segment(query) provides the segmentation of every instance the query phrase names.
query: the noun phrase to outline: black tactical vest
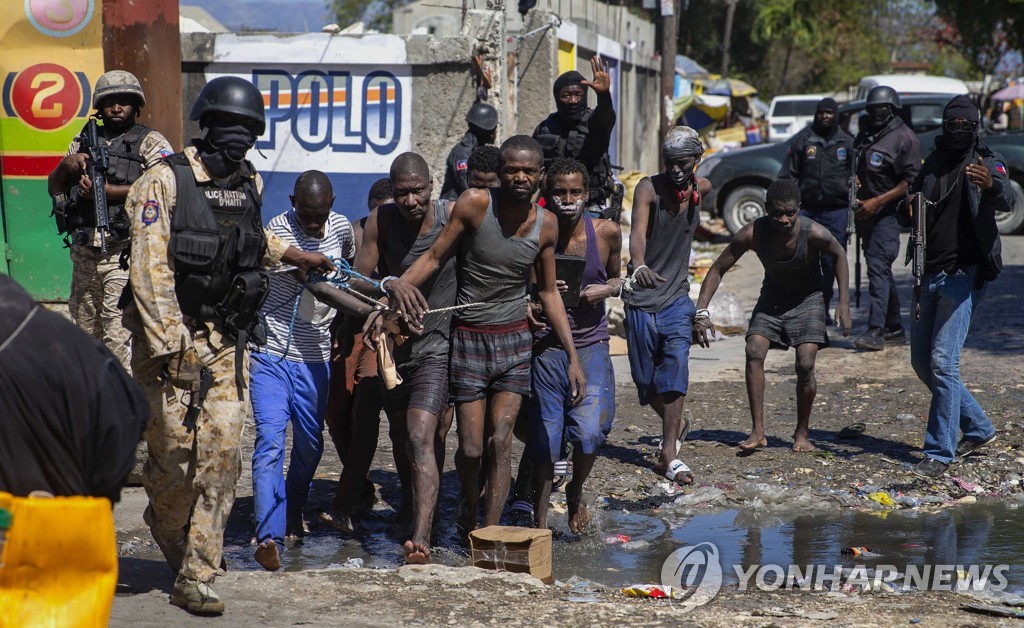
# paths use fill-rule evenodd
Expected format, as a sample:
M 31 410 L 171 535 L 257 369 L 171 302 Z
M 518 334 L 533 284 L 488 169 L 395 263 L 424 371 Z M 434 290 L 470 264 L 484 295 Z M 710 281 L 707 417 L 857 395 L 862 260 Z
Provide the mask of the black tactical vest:
M 581 154 L 586 138 L 589 133 L 589 120 L 595 110 L 588 108 L 579 121 L 566 134 L 561 127 L 561 121 L 552 116 L 542 124 L 535 139 L 540 143 L 544 153 L 545 167 L 555 158 L 569 157 L 575 159 L 587 165 L 589 176 L 588 186 L 590 191 L 590 203 L 600 203 L 614 194 L 614 180 L 611 175 L 611 163 L 607 152 L 602 156 L 596 165 L 591 164 L 589 159 L 581 159 Z M 552 123 L 559 126 L 553 128 Z
M 152 129 L 140 124 L 136 124 L 121 136 L 108 141 L 109 153 L 109 167 L 106 173 L 107 183 L 119 185 L 130 185 L 140 178 L 144 170 L 145 162 L 140 153 L 141 143 Z M 76 197 L 76 201 L 68 206 L 66 219 L 68 232 L 72 233 L 81 228 L 96 228 L 96 218 L 92 198 Z M 108 203 L 109 223 L 114 241 L 125 241 L 130 237 L 131 220 L 124 208 L 124 200 L 117 203 Z M 86 153 L 85 148 L 80 148 L 79 152 Z
M 189 160 L 182 152 L 165 159 L 175 173 L 177 202 L 171 221 L 170 253 L 175 264 L 175 290 L 181 311 L 185 315 L 201 321 L 219 321 L 228 335 L 244 337 L 257 331 L 258 313 L 269 288 L 269 277 L 260 265 L 267 246 L 261 220 L 261 195 L 256 189 L 253 166 L 244 161 L 241 172 L 243 183 L 231 189 L 223 189 L 211 181 L 200 183 L 195 180 Z

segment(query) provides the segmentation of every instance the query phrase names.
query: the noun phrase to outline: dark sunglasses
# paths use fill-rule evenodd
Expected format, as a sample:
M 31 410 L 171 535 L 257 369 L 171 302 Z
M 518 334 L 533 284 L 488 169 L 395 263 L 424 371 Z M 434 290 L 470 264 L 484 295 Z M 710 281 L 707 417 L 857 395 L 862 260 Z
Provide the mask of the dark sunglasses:
M 944 129 L 951 132 L 966 131 L 973 131 L 979 124 L 975 121 L 960 119 L 950 120 L 944 121 L 943 126 Z

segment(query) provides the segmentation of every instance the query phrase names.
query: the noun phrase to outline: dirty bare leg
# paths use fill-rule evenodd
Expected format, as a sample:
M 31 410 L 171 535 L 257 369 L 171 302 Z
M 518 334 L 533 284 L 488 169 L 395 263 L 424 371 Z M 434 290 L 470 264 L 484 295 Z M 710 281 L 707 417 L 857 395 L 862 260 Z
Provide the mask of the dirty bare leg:
M 533 461 L 532 470 L 532 487 L 534 499 L 534 519 L 536 527 L 542 529 L 547 528 L 547 516 L 553 477 L 553 463 L 545 457 Z
M 522 395 L 507 391 L 498 391 L 491 393 L 488 405 L 487 431 L 488 435 L 487 447 L 488 469 L 484 517 L 484 526 L 496 525 L 499 521 L 504 504 L 509 493 L 511 479 L 511 443 L 515 420 L 522 402 Z
M 408 428 L 407 451 L 411 466 L 411 484 L 413 519 L 414 527 L 411 539 L 404 543 L 405 561 L 411 564 L 424 564 L 430 561 L 430 541 L 432 517 L 436 507 L 439 484 L 439 472 L 435 456 L 435 441 L 439 421 L 437 416 L 421 408 L 409 408 L 404 414 Z
M 565 487 L 568 513 L 568 527 L 573 533 L 580 534 L 586 530 L 590 522 L 590 514 L 583 502 L 583 490 L 584 484 L 592 469 L 597 457 L 596 451 L 591 454 L 583 454 L 581 446 L 577 445 L 573 450 L 573 473 L 572 478 Z
M 813 343 L 805 343 L 796 346 L 797 402 L 797 424 L 794 436 L 793 450 L 798 452 L 811 451 L 815 449 L 809 438 L 809 420 L 816 394 L 816 387 L 815 364 L 818 345 Z
M 397 474 L 399 478 L 401 490 L 401 502 L 398 514 L 398 521 L 402 524 L 407 524 L 412 522 L 414 518 L 413 507 L 413 492 L 412 463 L 410 459 L 409 426 L 405 423 L 408 419 L 407 412 L 398 413 L 393 421 L 389 415 L 389 438 L 392 443 L 392 452 Z
M 479 510 L 479 495 L 478 480 L 480 472 L 480 462 L 484 445 L 484 417 L 487 407 L 487 399 L 456 403 L 458 447 L 455 457 L 455 465 L 459 476 L 461 488 L 461 505 L 457 523 L 462 534 L 466 535 L 476 527 L 477 517 Z
M 764 363 L 770 343 L 767 337 L 756 335 L 747 336 L 746 345 L 746 361 L 745 378 L 753 430 L 747 439 L 739 444 L 740 449 L 749 450 L 767 446 L 763 417 L 764 395 L 765 384 Z
M 655 395 L 651 399 L 650 405 L 654 409 L 661 419 L 663 428 L 662 445 L 659 460 L 653 469 L 660 475 L 664 475 L 668 470 L 670 463 L 678 456 L 677 441 L 681 433 L 683 408 L 685 396 L 680 393 L 673 391 Z M 673 479 L 680 484 L 690 484 L 693 480 L 692 474 L 682 471 Z

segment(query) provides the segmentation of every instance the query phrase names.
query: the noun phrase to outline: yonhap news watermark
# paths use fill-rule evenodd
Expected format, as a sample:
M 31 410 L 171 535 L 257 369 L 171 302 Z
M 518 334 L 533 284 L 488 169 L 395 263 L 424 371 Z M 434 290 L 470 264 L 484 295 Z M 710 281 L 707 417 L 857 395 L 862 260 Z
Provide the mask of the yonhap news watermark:
M 717 546 L 709 541 L 692 546 L 685 546 L 672 553 L 662 565 L 661 582 L 672 598 L 680 602 L 684 611 L 707 603 L 718 594 L 727 576 L 735 576 L 736 591 L 767 591 L 790 590 L 819 591 L 942 591 L 963 593 L 987 591 L 1002 592 L 1008 585 L 1009 564 L 919 564 L 902 567 L 880 564 L 872 566 L 857 564 L 852 566 L 819 564 L 797 565 L 763 564 L 722 566 Z

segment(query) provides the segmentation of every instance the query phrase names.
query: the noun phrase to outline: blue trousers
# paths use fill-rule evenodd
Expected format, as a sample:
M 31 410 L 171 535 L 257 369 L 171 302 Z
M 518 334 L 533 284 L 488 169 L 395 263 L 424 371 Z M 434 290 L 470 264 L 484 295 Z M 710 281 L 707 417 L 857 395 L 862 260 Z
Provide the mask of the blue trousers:
M 257 540 L 262 543 L 270 538 L 279 544 L 283 543 L 288 521 L 299 518 L 308 496 L 314 474 L 322 456 L 324 445 L 323 436 L 324 418 L 329 387 L 329 369 L 327 363 L 303 363 L 283 360 L 264 354 L 253 354 L 251 361 L 250 387 L 256 430 L 252 467 Z M 283 474 L 287 425 L 292 424 L 293 442 L 287 478 Z
M 847 207 L 822 209 L 816 208 L 803 208 L 799 211 L 801 216 L 809 218 L 825 227 L 846 251 L 847 250 L 848 238 L 846 231 L 848 220 L 848 211 Z M 834 294 L 835 276 L 835 262 L 831 256 L 823 254 L 821 258 L 821 266 L 823 278 L 822 290 L 824 299 L 827 318 L 831 316 L 831 302 Z
M 625 322 L 628 356 L 632 378 L 636 386 L 640 405 L 648 405 L 654 396 L 674 392 L 686 395 L 688 388 L 688 365 L 689 353 L 692 342 L 692 325 L 696 310 L 692 300 L 684 294 L 668 305 L 661 311 L 653 314 L 631 307 L 626 307 Z
M 923 277 L 920 301 L 921 310 L 920 319 L 911 324 L 911 362 L 916 375 L 930 389 L 932 396 L 925 439 L 924 454 L 947 464 L 953 461 L 960 431 L 965 439 L 984 440 L 996 433 L 992 422 L 960 379 L 959 366 L 961 352 L 967 336 L 974 311 L 984 296 L 985 288 L 975 289 L 979 266 L 973 266 L 949 276 L 943 271 L 928 273 Z
M 900 228 L 897 222 L 896 214 L 892 212 L 857 224 L 867 267 L 868 285 L 871 301 L 868 327 L 889 330 L 902 329 L 899 300 L 893 276 L 892 266 L 899 253 L 899 240 Z

